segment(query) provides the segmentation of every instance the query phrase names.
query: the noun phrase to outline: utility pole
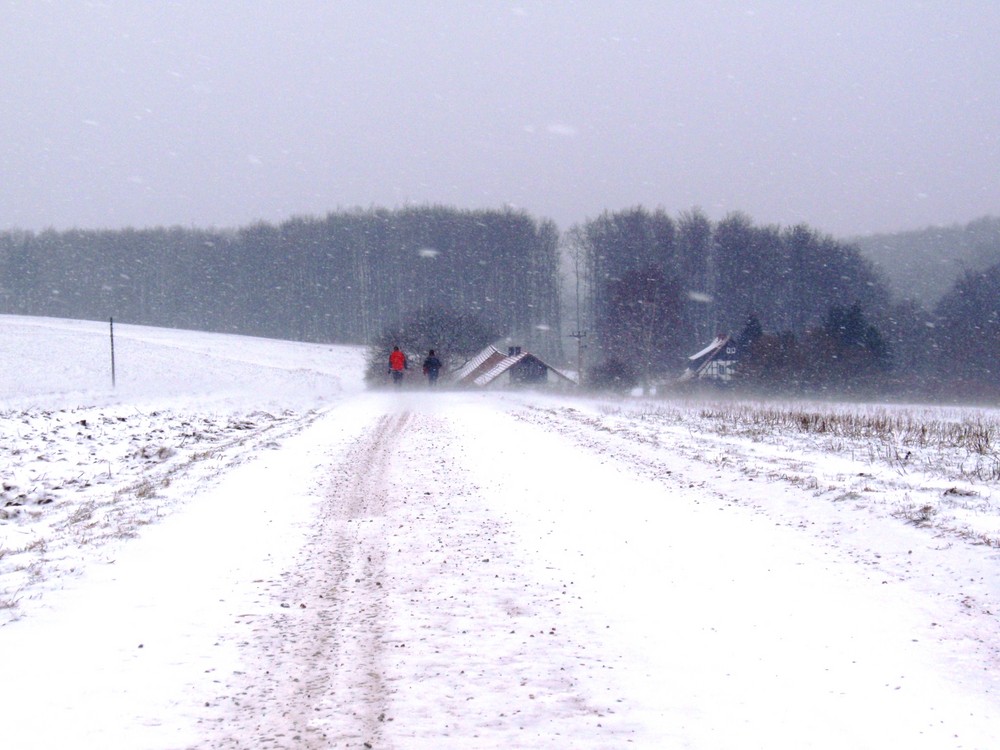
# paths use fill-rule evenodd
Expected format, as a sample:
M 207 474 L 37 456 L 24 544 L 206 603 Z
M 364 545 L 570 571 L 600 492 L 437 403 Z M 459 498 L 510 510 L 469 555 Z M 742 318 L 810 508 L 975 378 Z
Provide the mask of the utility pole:
M 587 331 L 582 328 L 581 319 L 580 289 L 581 283 L 581 262 L 582 248 L 578 242 L 573 249 L 575 285 L 575 296 L 576 330 L 567 335 L 577 340 L 577 358 L 578 388 L 583 386 L 583 359 L 584 339 L 587 335 Z
M 582 386 L 583 382 L 583 351 L 584 347 L 583 340 L 587 335 L 587 331 L 579 329 L 568 334 L 569 337 L 577 339 L 577 360 L 578 386 Z

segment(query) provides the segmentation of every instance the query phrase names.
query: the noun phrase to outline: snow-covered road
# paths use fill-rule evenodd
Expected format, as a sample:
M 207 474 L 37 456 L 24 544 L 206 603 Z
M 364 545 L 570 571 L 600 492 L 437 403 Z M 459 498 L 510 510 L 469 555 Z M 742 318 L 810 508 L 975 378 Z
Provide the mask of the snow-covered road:
M 60 718 L 59 723 L 15 724 L 14 747 L 53 747 L 71 724 L 77 747 L 319 748 L 324 747 L 617 747 L 988 747 L 1000 730 L 1000 712 L 971 643 L 938 632 L 952 605 L 858 563 L 852 552 L 744 503 L 737 483 L 723 476 L 706 492 L 704 470 L 670 449 L 639 467 L 595 427 L 584 446 L 575 409 L 534 409 L 528 401 L 454 394 L 423 396 L 370 395 L 329 411 L 301 433 L 234 471 L 205 496 L 153 528 L 52 613 L 15 625 L 53 628 L 48 660 L 17 647 L 17 631 L 5 634 L 5 651 L 29 682 L 3 704 Z M 269 540 L 275 523 L 301 538 L 273 553 Z M 132 618 L 107 623 L 123 600 L 131 602 Z M 108 672 L 93 691 L 80 675 Z M 228 536 L 229 519 L 239 516 L 239 536 Z
M 27 586 L 0 634 L 0 746 L 14 748 L 609 748 L 993 748 L 1000 732 L 997 550 L 945 525 L 913 524 L 892 511 L 899 496 L 921 502 L 954 480 L 926 475 L 888 475 L 872 461 L 832 456 L 822 446 L 719 435 L 641 410 L 630 415 L 606 404 L 528 394 L 403 392 L 351 393 L 309 410 L 229 423 L 230 442 L 212 436 L 211 450 L 179 450 L 151 468 L 124 455 L 109 461 L 119 482 L 148 488 L 107 500 L 121 524 L 135 508 L 135 527 L 118 541 L 43 540 L 16 549 L 7 542 L 6 573 Z M 73 494 L 57 489 L 60 462 L 44 461 L 50 504 L 18 506 L 0 529 L 8 540 L 25 536 L 51 512 L 75 518 Z M 186 442 L 192 419 L 182 414 L 145 412 L 140 429 Z M 989 506 L 992 486 L 985 482 L 962 496 Z M 54 417 L 29 411 L 18 417 L 19 431 Z M 75 424 L 72 413 L 59 413 L 59 424 Z

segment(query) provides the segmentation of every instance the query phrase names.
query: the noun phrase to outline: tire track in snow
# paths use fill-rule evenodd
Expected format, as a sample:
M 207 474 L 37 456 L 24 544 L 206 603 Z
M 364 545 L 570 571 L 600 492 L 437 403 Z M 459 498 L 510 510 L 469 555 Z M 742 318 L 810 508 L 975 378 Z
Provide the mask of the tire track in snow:
M 382 415 L 369 436 L 358 445 L 336 471 L 325 525 L 333 528 L 332 550 L 337 578 L 324 596 L 337 603 L 330 629 L 334 635 L 329 661 L 332 670 L 330 690 L 338 705 L 335 729 L 327 734 L 330 741 L 344 741 L 367 747 L 376 746 L 381 738 L 381 724 L 386 714 L 386 689 L 381 661 L 385 628 L 385 590 L 383 585 L 386 563 L 386 516 L 393 455 L 406 432 L 411 414 Z
M 479 462 L 469 466 L 463 458 L 464 433 L 456 432 L 451 416 L 437 409 L 379 415 L 350 449 L 333 461 L 315 529 L 294 570 L 275 582 L 269 613 L 255 619 L 244 646 L 247 671 L 229 691 L 230 713 L 216 722 L 225 739 L 203 742 L 198 748 L 278 748 L 507 747 L 562 747 L 574 735 L 573 747 L 605 747 L 627 741 L 635 730 L 606 679 L 615 665 L 604 663 L 597 633 L 576 628 L 569 613 L 581 605 L 571 581 L 558 571 L 524 559 L 523 541 L 511 528 L 504 506 Z
M 385 713 L 385 687 L 380 666 L 385 614 L 385 595 L 381 579 L 385 566 L 385 518 L 391 458 L 411 419 L 407 412 L 381 416 L 332 469 L 318 521 L 298 566 L 275 583 L 278 612 L 255 619 L 249 640 L 243 643 L 251 669 L 232 689 L 235 716 L 225 717 L 225 737 L 210 746 L 222 748 L 323 748 L 345 744 L 355 747 L 378 746 Z

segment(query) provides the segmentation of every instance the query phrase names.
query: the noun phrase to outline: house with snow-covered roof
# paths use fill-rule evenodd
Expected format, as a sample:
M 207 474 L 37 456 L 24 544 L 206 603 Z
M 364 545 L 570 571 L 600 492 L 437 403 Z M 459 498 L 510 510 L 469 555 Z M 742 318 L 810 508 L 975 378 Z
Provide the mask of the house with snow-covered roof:
M 577 385 L 573 380 L 535 355 L 524 351 L 518 346 L 510 347 L 506 355 L 495 347 L 489 346 L 464 365 L 455 376 L 456 385 L 479 388 L 515 386 L 544 387 L 568 387 Z
M 737 341 L 729 335 L 719 334 L 713 341 L 700 351 L 688 357 L 688 363 L 684 372 L 680 377 L 681 381 L 704 379 L 720 382 L 731 382 L 735 373 L 739 355 L 739 347 Z

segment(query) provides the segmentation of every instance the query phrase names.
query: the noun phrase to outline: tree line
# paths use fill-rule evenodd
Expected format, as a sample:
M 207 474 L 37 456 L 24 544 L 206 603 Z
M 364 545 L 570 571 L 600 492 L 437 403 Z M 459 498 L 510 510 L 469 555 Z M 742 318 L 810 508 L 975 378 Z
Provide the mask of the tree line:
M 0 306 L 7 313 L 92 319 L 114 318 L 129 323 L 218 331 L 317 342 L 368 343 L 384 330 L 398 327 L 418 310 L 444 306 L 476 316 L 487 328 L 520 337 L 526 345 L 551 354 L 559 352 L 559 324 L 558 271 L 558 231 L 552 222 L 536 220 L 523 212 L 508 210 L 463 211 L 444 207 L 419 207 L 396 210 L 374 209 L 332 213 L 323 218 L 298 218 L 276 225 L 261 223 L 231 231 L 173 228 L 110 231 L 10 232 L 0 233 Z
M 744 213 L 733 213 L 715 223 L 695 209 L 673 218 L 664 212 L 637 208 L 604 214 L 570 230 L 564 238 L 580 278 L 576 325 L 585 331 L 593 385 L 668 383 L 685 367 L 686 359 L 720 334 L 732 335 L 743 353 L 737 383 L 747 387 L 786 392 L 824 393 L 850 391 L 961 398 L 1000 390 L 1000 366 L 996 365 L 992 346 L 1000 329 L 1000 264 L 963 274 L 940 299 L 925 307 L 920 301 L 893 294 L 884 270 L 864 254 L 858 244 L 832 238 L 804 225 L 785 227 L 755 225 Z M 983 220 L 974 223 L 980 257 L 988 256 L 982 239 L 995 222 Z
M 688 211 L 675 220 L 665 213 L 638 208 L 605 214 L 571 231 L 569 240 L 584 282 L 580 314 L 592 334 L 599 366 L 606 360 L 626 359 L 640 379 L 654 378 L 666 371 L 678 369 L 684 358 L 720 334 L 739 333 L 751 317 L 766 329 L 796 335 L 821 325 L 834 307 L 857 304 L 868 313 L 883 313 L 888 304 L 888 289 L 877 269 L 854 248 L 801 225 L 788 228 L 754 225 L 749 217 L 737 212 L 714 224 L 699 211 Z
M 354 210 L 230 230 L 175 228 L 0 233 L 0 310 L 5 313 L 95 319 L 323 342 L 387 345 L 394 338 L 421 349 L 443 341 L 461 357 L 493 338 L 505 337 L 559 364 L 576 365 L 575 351 L 562 343 L 570 333 L 585 345 L 584 370 L 590 383 L 670 382 L 681 372 L 689 356 L 722 332 L 741 339 L 750 355 L 742 367 L 743 383 L 786 390 L 875 389 L 900 392 L 969 395 L 1000 389 L 1000 369 L 993 365 L 992 341 L 1000 330 L 1000 264 L 966 272 L 931 306 L 893 294 L 885 272 L 853 242 L 838 240 L 805 226 L 760 226 L 740 212 L 713 222 L 697 209 L 675 216 L 642 207 L 604 213 L 560 233 L 554 223 L 514 210 L 465 210 L 427 205 L 415 208 Z M 560 259 L 569 259 L 569 285 L 560 276 Z M 978 237 L 993 225 L 982 221 Z

